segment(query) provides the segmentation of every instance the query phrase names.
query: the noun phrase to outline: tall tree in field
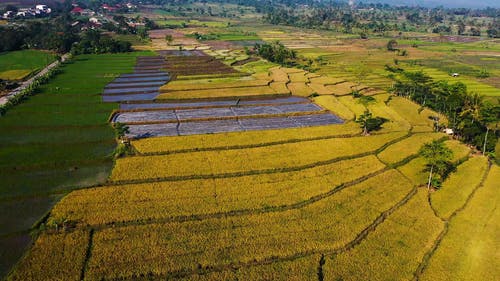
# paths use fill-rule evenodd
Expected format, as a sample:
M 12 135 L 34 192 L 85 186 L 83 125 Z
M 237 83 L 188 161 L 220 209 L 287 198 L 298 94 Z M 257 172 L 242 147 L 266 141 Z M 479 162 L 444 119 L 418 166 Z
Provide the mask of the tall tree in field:
M 427 161 L 427 165 L 430 166 L 430 170 L 427 187 L 429 191 L 431 184 L 434 170 L 440 167 L 446 166 L 446 163 L 450 161 L 453 155 L 453 153 L 450 149 L 446 147 L 444 143 L 438 140 L 435 140 L 431 142 L 425 144 L 420 148 L 419 154 Z

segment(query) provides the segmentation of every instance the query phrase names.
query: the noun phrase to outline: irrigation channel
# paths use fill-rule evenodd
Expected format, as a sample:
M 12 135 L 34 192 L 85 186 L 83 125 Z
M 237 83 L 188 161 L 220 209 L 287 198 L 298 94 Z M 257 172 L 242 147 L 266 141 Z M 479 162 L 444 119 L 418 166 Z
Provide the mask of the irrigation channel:
M 171 75 L 163 70 L 167 65 L 165 57 L 160 56 L 154 57 L 138 57 L 134 73 L 130 74 L 123 74 L 107 85 L 103 93 L 103 101 L 108 102 L 120 102 L 120 110 L 113 115 L 111 121 L 126 124 L 129 129 L 128 138 L 141 138 L 159 136 L 172 136 L 257 130 L 304 127 L 343 123 L 343 120 L 305 98 L 292 96 L 274 97 L 259 96 L 250 98 L 240 98 L 230 97 L 226 99 L 214 99 L 177 101 L 155 100 L 160 93 L 159 88 L 170 81 Z M 178 53 L 178 56 L 191 56 L 184 53 Z

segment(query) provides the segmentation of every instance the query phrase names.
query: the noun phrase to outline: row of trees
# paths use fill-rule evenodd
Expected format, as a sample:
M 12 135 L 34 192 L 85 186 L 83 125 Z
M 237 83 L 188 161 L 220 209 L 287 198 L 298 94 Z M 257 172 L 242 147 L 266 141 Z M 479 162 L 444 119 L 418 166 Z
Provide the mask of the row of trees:
M 286 48 L 283 44 L 278 41 L 271 43 L 256 44 L 254 47 L 253 52 L 258 55 L 270 61 L 283 65 L 295 65 L 297 57 L 296 51 Z
M 500 105 L 494 104 L 478 94 L 474 93 L 468 91 L 466 85 L 460 82 L 453 83 L 449 83 L 445 81 L 435 81 L 429 76 L 420 71 L 416 72 L 405 71 L 400 68 L 390 68 L 389 66 L 388 70 L 395 72 L 391 77 L 394 79 L 394 84 L 391 90 L 397 95 L 408 98 L 418 103 L 423 106 L 428 107 L 446 116 L 449 122 L 448 126 L 453 129 L 457 137 L 463 141 L 473 145 L 484 152 L 493 152 L 499 136 L 500 114 Z
M 499 10 L 497 9 L 496 15 L 491 17 L 493 20 L 478 20 L 474 18 L 469 18 L 469 13 L 462 15 L 454 15 L 453 10 L 439 9 L 426 9 L 415 7 L 401 7 L 397 8 L 388 6 L 381 6 L 377 8 L 363 9 L 354 9 L 346 5 L 338 4 L 327 6 L 317 4 L 312 7 L 301 8 L 293 7 L 284 7 L 276 6 L 268 11 L 264 18 L 268 22 L 274 24 L 281 24 L 309 28 L 317 28 L 341 31 L 352 34 L 355 30 L 364 32 L 371 31 L 375 33 L 382 33 L 388 31 L 415 31 L 480 36 L 482 28 L 486 30 L 486 34 L 490 37 L 496 37 L 500 36 L 500 22 L 498 19 Z

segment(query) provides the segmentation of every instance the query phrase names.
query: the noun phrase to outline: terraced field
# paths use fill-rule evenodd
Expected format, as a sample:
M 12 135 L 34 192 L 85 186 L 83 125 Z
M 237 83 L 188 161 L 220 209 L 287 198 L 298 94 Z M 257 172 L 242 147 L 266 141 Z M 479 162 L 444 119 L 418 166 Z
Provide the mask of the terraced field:
M 8 280 L 273 280 L 432 280 L 434 275 L 440 280 L 468 280 L 470 273 L 455 271 L 457 267 L 474 268 L 488 279 L 496 256 L 475 258 L 475 254 L 487 247 L 497 250 L 494 201 L 498 199 L 498 167 L 492 166 L 485 157 L 472 154 L 469 148 L 434 131 L 434 124 L 428 117 L 437 115 L 403 98 L 393 97 L 358 83 L 261 62 L 250 62 L 239 67 L 253 72 L 209 70 L 214 61 L 197 52 L 191 53 L 168 51 L 157 57 L 139 58 L 135 73 L 119 76 L 105 88 L 103 97 L 119 95 L 140 95 L 113 89 L 137 90 L 150 85 L 156 97 L 135 100 L 124 98 L 110 121 L 128 124 L 131 155 L 116 159 L 111 176 L 103 185 L 71 192 L 52 209 L 36 242 Z M 417 155 L 421 144 L 440 139 L 453 151 L 457 170 L 445 180 L 441 189 L 429 192 L 424 186 L 427 174 L 424 160 Z M 381 130 L 364 136 L 354 119 L 367 109 L 389 120 Z M 251 97 L 234 89 L 251 92 L 263 88 L 288 90 L 278 96 L 258 94 Z M 355 89 L 372 95 L 373 99 L 356 98 L 350 94 Z M 163 86 L 152 77 L 173 77 L 176 70 L 176 79 Z M 188 72 L 187 61 L 198 61 L 200 70 Z M 485 229 L 478 234 L 467 231 L 483 224 Z M 469 242 L 456 247 L 460 240 Z

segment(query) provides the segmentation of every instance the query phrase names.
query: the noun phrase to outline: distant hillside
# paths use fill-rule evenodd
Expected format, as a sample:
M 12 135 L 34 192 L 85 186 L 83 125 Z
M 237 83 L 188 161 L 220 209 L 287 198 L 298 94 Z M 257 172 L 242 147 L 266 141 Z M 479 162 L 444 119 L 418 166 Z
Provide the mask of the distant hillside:
M 467 8 L 484 8 L 489 7 L 500 8 L 500 1 L 494 0 L 480 0 L 476 1 L 462 0 L 441 0 L 443 1 L 435 0 L 366 0 L 362 1 L 356 1 L 354 2 L 373 3 L 386 3 L 392 5 L 398 6 L 402 5 L 415 6 L 431 7 L 442 6 L 452 8 L 456 8 L 460 7 Z

